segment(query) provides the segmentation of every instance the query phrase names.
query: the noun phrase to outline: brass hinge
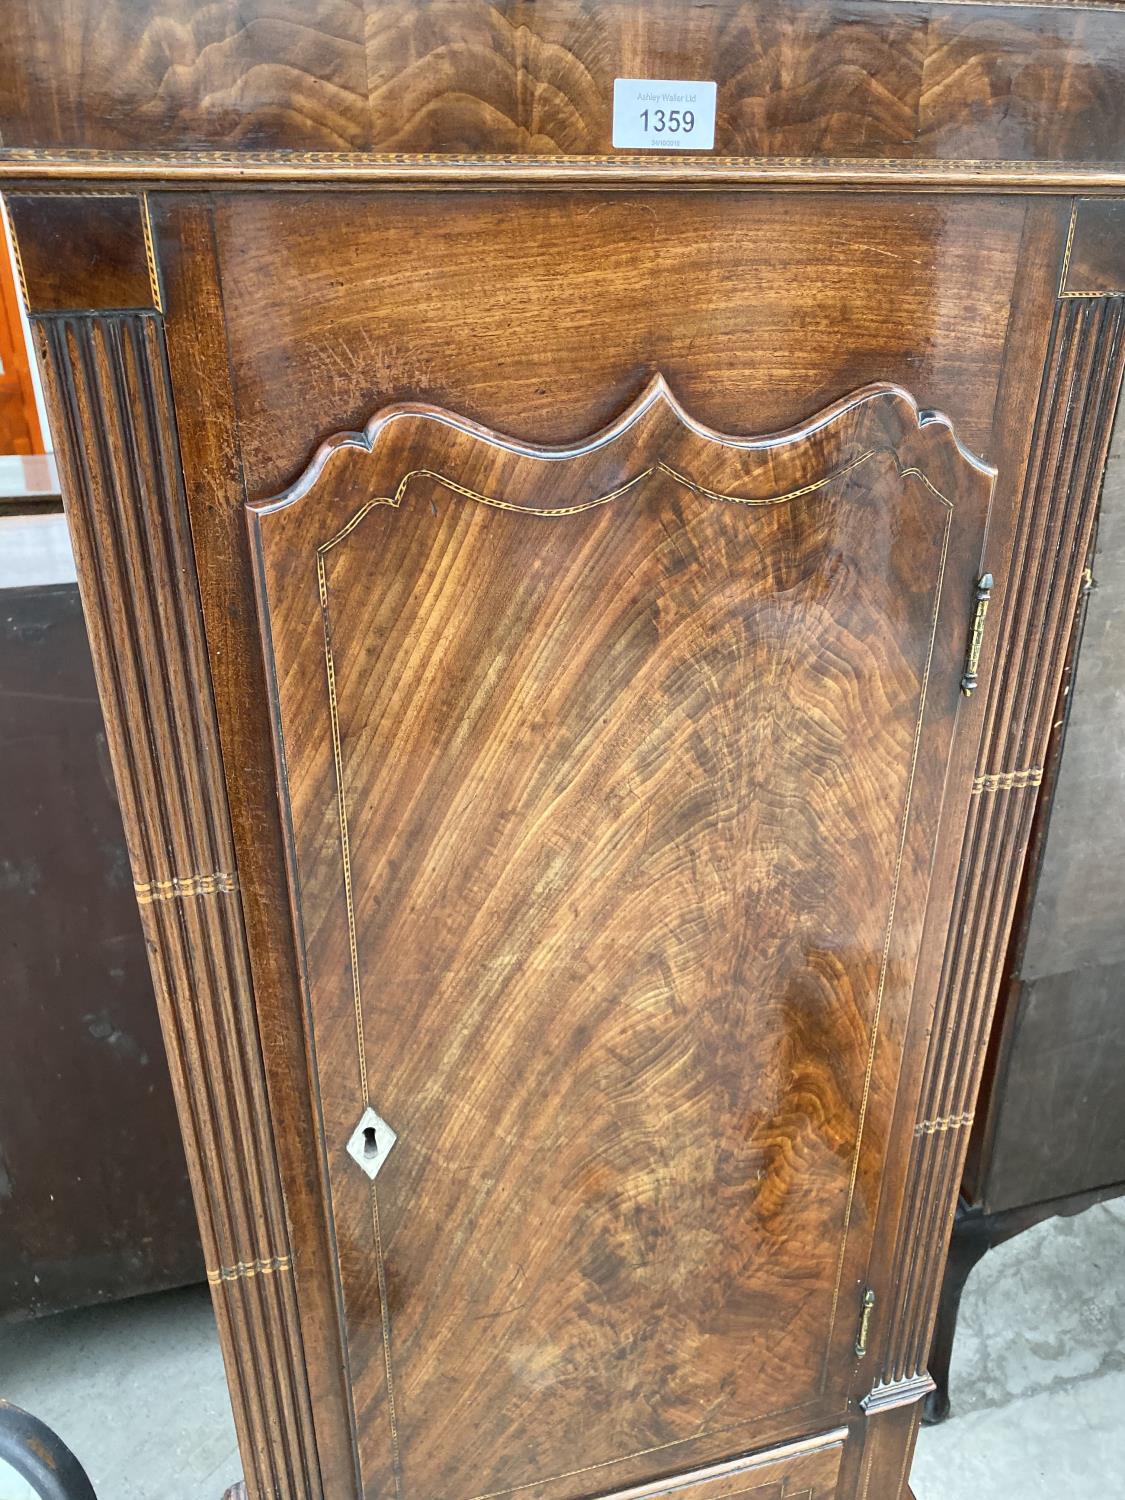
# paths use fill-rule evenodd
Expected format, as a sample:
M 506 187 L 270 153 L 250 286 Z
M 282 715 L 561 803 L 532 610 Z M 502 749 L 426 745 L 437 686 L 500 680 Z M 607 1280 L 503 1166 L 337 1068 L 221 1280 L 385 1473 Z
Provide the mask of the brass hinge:
M 986 572 L 978 579 L 975 590 L 975 606 L 972 619 L 964 670 L 961 680 L 961 691 L 966 696 L 971 696 L 978 684 L 978 671 L 983 639 L 985 619 L 987 613 L 994 584 L 993 576 Z
M 867 1352 L 869 1327 L 875 1300 L 875 1293 L 873 1289 L 865 1288 L 861 1304 L 861 1314 L 855 1346 L 855 1352 L 858 1358 L 863 1358 Z

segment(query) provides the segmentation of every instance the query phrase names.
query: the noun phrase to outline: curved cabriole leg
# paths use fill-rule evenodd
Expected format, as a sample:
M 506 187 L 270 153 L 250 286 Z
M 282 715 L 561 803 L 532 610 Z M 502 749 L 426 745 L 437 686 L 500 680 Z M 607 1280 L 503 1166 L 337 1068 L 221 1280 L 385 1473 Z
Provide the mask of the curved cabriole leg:
M 961 1298 L 969 1275 L 992 1244 L 984 1216 L 968 1207 L 962 1202 L 958 1206 L 940 1298 L 928 1370 L 936 1385 L 925 1399 L 922 1421 L 927 1425 L 935 1425 L 945 1420 L 950 1413 L 949 1378 L 952 1351 Z

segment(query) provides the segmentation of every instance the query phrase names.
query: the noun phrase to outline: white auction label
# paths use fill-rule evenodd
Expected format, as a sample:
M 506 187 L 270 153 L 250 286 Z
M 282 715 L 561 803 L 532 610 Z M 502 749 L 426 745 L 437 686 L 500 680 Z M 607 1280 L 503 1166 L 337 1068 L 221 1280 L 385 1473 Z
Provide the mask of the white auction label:
M 717 86 L 715 82 L 635 79 L 615 79 L 612 142 L 615 149 L 709 150 L 714 148 Z

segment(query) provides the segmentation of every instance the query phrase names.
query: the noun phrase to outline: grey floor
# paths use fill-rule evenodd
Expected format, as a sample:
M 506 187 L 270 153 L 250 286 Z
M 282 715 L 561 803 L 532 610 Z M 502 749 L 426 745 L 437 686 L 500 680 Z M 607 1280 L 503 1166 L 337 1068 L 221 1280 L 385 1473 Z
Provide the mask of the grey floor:
M 988 1254 L 972 1274 L 963 1298 L 951 1382 L 953 1416 L 938 1428 L 923 1429 L 911 1479 L 917 1500 L 1122 1500 L 1125 1495 L 1125 1199 L 1116 1199 L 1073 1218 L 1049 1220 Z
M 953 1416 L 943 1427 L 923 1431 L 912 1479 L 917 1500 L 1057 1500 L 1061 1497 L 1125 1500 L 1125 1199 L 1068 1220 L 1051 1220 L 991 1253 L 976 1270 L 965 1293 L 952 1379 Z M 0 1395 L 36 1412 L 60 1432 L 86 1465 L 100 1500 L 218 1500 L 240 1471 L 206 1290 L 192 1289 L 0 1330 Z M 0 1468 L 0 1500 L 24 1500 L 31 1492 Z

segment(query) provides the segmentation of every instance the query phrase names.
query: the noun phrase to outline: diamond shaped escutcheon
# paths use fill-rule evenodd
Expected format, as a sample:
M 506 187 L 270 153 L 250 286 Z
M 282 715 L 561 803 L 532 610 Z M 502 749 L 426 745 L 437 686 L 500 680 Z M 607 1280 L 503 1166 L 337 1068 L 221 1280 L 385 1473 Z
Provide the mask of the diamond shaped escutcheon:
M 372 1181 L 380 1170 L 397 1140 L 397 1134 L 378 1114 L 373 1108 L 368 1107 L 361 1117 L 347 1144 L 347 1151 Z

